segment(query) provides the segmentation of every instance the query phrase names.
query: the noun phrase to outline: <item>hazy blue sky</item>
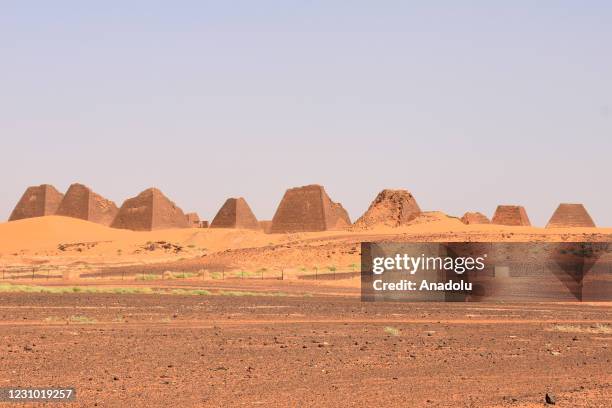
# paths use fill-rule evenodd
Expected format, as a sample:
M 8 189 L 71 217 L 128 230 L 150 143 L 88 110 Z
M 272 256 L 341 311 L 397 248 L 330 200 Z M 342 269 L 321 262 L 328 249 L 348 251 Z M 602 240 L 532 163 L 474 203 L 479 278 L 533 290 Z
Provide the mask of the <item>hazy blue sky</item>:
M 523 1 L 503 2 L 315 1 L 1 1 L 0 24 L 0 135 L 2 143 L 0 216 L 7 217 L 27 185 L 50 183 L 64 191 L 71 182 L 81 182 L 118 203 L 155 184 L 186 211 L 197 210 L 204 219 L 211 219 L 228 196 L 244 196 L 260 219 L 270 219 L 286 188 L 313 183 L 324 184 L 331 197 L 345 206 L 353 218 L 358 217 L 382 188 L 404 188 L 413 192 L 422 208 L 457 215 L 473 209 L 491 216 L 497 203 L 524 204 L 533 223 L 543 225 L 559 202 L 584 202 L 598 224 L 612 227 L 612 3 L 608 1 Z

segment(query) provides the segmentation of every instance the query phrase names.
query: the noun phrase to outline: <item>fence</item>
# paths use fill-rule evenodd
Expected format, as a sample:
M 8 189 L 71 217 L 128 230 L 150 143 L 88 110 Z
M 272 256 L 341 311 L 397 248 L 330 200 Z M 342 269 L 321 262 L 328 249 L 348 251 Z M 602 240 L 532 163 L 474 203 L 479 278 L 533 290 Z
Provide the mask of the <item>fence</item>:
M 68 280 L 80 278 L 86 279 L 129 280 L 147 281 L 184 279 L 193 280 L 258 280 L 283 280 L 287 279 L 314 280 L 319 280 L 323 281 L 352 278 L 360 275 L 354 265 L 345 270 L 338 270 L 334 267 L 321 269 L 317 267 L 308 269 L 304 268 L 290 268 L 286 267 L 264 268 L 252 270 L 221 267 L 201 268 L 188 268 L 178 271 L 169 270 L 167 266 L 157 264 L 143 265 L 131 265 L 118 266 L 98 265 L 60 265 L 14 266 L 0 266 L 1 280 L 35 281 Z

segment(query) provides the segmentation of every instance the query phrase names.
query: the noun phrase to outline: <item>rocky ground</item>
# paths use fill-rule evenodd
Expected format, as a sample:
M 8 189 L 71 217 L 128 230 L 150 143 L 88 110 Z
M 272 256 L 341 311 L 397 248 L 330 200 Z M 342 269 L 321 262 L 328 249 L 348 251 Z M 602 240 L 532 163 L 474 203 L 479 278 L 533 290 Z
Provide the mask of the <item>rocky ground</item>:
M 289 290 L 284 296 L 272 296 L 265 286 L 256 288 L 262 296 L 253 296 L 253 291 L 223 295 L 189 296 L 176 295 L 0 293 L 0 367 L 0 386 L 76 386 L 78 401 L 69 406 L 145 407 L 168 406 L 280 406 L 544 407 L 547 392 L 560 407 L 608 407 L 612 392 L 612 309 L 606 304 L 472 304 L 361 303 L 354 294 L 333 294 L 333 287 L 311 295 Z

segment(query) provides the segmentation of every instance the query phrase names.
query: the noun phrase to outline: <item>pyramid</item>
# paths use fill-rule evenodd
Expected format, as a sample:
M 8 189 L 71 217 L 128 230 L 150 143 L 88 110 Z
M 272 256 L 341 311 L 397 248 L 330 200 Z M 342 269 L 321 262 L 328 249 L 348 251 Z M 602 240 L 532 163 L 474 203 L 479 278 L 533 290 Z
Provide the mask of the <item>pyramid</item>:
M 530 222 L 524 207 L 515 205 L 499 205 L 496 210 L 491 222 L 493 224 L 512 226 L 531 226 Z
M 277 209 L 272 221 L 272 225 L 270 229 L 271 233 L 303 232 L 308 231 L 319 231 L 341 229 L 350 226 L 350 221 L 347 211 L 338 203 L 334 203 L 329 197 L 322 186 L 318 185 L 310 185 L 306 186 L 293 188 L 286 191 Z
M 201 226 L 201 221 L 198 214 L 194 212 L 192 212 L 186 214 L 186 218 L 188 223 L 190 227 L 196 228 L 200 228 Z
M 210 225 L 211 228 L 229 228 L 252 229 L 260 229 L 259 224 L 245 199 L 241 197 L 237 198 L 231 198 L 227 199 L 212 221 Z
M 76 183 L 71 185 L 62 200 L 57 210 L 56 215 L 78 218 L 108 226 L 112 223 L 119 210 L 113 201 L 108 200 L 92 191 L 91 189 L 81 184 Z
M 260 220 L 259 223 L 259 227 L 264 233 L 269 234 L 271 231 L 272 221 L 270 220 Z
M 412 194 L 406 190 L 399 190 L 385 189 L 378 194 L 365 213 L 355 222 L 355 226 L 361 228 L 367 228 L 378 225 L 383 225 L 393 227 L 397 227 L 406 224 L 421 214 L 421 210 Z
M 111 227 L 139 231 L 145 231 L 174 228 L 189 228 L 188 220 L 182 210 L 171 201 L 159 190 L 155 188 L 150 188 L 140 193 L 138 196 L 126 200 L 121 207 L 111 226 Z
M 479 212 L 466 212 L 461 219 L 462 223 L 470 225 L 471 224 L 490 224 L 490 221 L 486 216 Z
M 562 203 L 557 208 L 550 219 L 546 227 L 546 228 L 579 227 L 595 227 L 596 225 L 585 208 L 582 204 L 572 204 Z
M 13 221 L 21 219 L 51 215 L 55 214 L 60 203 L 62 201 L 63 195 L 55 189 L 52 185 L 44 184 L 41 185 L 28 187 L 17 204 L 9 217 L 9 221 Z

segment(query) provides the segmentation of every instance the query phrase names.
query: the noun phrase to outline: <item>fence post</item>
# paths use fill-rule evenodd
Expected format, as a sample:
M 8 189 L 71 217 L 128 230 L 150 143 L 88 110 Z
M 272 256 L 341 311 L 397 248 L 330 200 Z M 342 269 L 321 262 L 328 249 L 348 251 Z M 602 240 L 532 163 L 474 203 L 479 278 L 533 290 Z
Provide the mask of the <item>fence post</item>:
M 318 267 L 313 268 L 315 269 L 315 280 L 318 280 Z
M 34 280 L 35 269 L 33 266 L 32 271 L 32 280 Z
M 223 266 L 222 271 L 222 280 L 224 280 L 225 273 L 225 269 Z
M 281 268 L 281 280 L 284 280 L 284 268 Z

